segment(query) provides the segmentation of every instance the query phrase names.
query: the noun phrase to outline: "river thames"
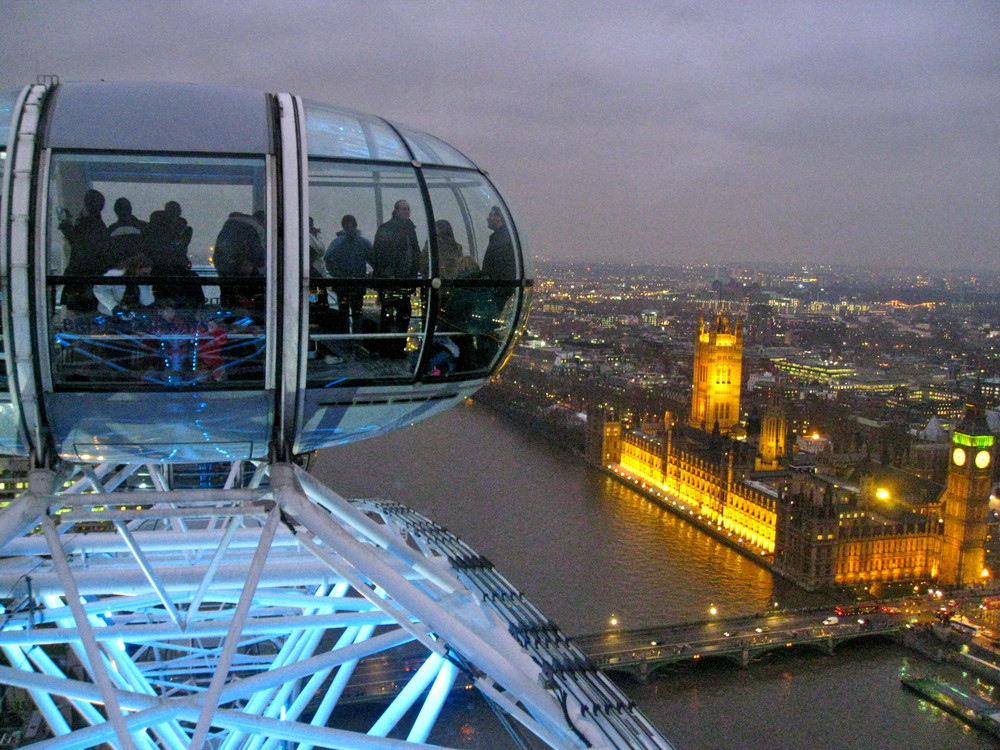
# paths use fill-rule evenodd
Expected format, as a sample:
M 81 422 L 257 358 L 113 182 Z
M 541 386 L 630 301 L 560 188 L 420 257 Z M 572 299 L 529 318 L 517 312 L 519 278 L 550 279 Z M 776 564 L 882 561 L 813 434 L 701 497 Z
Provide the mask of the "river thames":
M 755 613 L 778 605 L 790 608 L 825 603 L 821 595 L 807 594 L 556 446 L 478 405 L 466 404 L 412 427 L 378 438 L 321 452 L 311 473 L 347 497 L 384 497 L 408 505 L 455 533 L 485 557 L 570 637 L 605 630 L 613 613 L 629 629 L 706 618 L 713 605 L 724 616 Z M 619 684 L 678 750 L 799 750 L 803 748 L 885 750 L 983 750 L 997 747 L 996 741 L 920 700 L 900 687 L 901 675 L 936 675 L 975 686 L 958 668 L 938 665 L 897 645 L 870 642 L 841 646 L 832 657 L 804 650 L 772 655 L 744 669 L 722 661 L 679 666 L 658 674 L 644 685 L 625 680 Z M 477 696 L 452 700 L 430 742 L 487 750 L 515 747 Z

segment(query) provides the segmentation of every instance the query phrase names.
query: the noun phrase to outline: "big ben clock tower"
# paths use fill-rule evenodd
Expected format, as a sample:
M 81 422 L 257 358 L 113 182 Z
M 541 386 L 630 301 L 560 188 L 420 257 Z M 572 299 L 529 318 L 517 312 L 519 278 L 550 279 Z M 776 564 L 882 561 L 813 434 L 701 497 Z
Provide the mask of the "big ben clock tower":
M 994 437 L 988 428 L 982 405 L 969 403 L 966 414 L 953 433 L 946 487 L 943 497 L 944 528 L 938 581 L 945 586 L 961 587 L 982 581 L 985 559 L 986 528 L 994 455 Z

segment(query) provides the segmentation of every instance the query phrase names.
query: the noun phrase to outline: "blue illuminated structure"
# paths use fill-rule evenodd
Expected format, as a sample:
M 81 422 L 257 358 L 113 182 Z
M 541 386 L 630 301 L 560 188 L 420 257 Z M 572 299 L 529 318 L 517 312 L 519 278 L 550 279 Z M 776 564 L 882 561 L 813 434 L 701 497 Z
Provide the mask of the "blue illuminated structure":
M 665 740 L 556 628 L 479 555 L 433 522 L 394 502 L 348 500 L 315 481 L 300 465 L 311 452 L 409 425 L 464 400 L 502 365 L 524 321 L 531 282 L 515 221 L 486 174 L 448 144 L 379 118 L 282 94 L 179 84 L 46 82 L 0 93 L 0 282 L 4 388 L 0 390 L 0 453 L 28 462 L 27 491 L 0 510 L 1 681 L 27 692 L 52 736 L 31 747 L 152 749 L 375 748 L 425 747 L 449 692 L 466 685 L 480 690 L 515 735 L 525 731 L 551 748 L 669 748 Z M 374 724 L 349 728 L 352 700 L 386 701 Z

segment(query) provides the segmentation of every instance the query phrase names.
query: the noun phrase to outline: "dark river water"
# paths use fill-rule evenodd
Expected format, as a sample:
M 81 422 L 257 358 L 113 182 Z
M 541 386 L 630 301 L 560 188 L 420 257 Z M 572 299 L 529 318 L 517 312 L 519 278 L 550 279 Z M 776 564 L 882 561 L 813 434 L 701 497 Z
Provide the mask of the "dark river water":
M 628 628 L 705 618 L 713 605 L 722 616 L 761 612 L 770 606 L 795 607 L 825 603 L 823 597 L 801 591 L 576 458 L 479 405 L 467 404 L 407 429 L 374 439 L 322 452 L 312 472 L 340 494 L 351 497 L 384 497 L 409 505 L 456 534 L 482 554 L 570 637 L 604 630 L 612 613 Z M 622 688 L 678 750 L 803 750 L 807 748 L 850 750 L 964 750 L 998 748 L 997 742 L 903 690 L 898 679 L 905 674 L 937 674 L 975 689 L 975 682 L 955 667 L 937 665 L 896 645 L 868 643 L 841 646 L 832 657 L 800 650 L 772 655 L 746 669 L 720 661 L 678 667 L 641 684 L 623 681 Z M 513 747 L 478 697 L 454 700 L 430 737 L 434 743 L 487 750 Z

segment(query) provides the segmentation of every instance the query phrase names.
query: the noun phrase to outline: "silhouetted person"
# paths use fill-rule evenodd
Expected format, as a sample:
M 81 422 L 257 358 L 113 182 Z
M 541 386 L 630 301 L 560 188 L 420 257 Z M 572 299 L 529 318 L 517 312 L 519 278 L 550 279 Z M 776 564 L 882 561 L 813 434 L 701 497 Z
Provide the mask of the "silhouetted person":
M 85 192 L 83 213 L 74 222 L 68 214 L 58 226 L 70 245 L 69 260 L 64 272 L 65 276 L 101 276 L 110 268 L 108 244 L 109 233 L 101 215 L 105 202 L 103 194 L 91 188 Z M 83 313 L 97 311 L 97 301 L 91 285 L 69 283 L 64 286 L 61 301 L 70 310 Z
M 309 216 L 309 239 L 310 261 L 310 275 L 319 277 L 328 275 L 324 259 L 326 248 L 321 237 L 322 231 L 315 223 L 313 217 Z
M 366 259 L 373 251 L 373 244 L 361 235 L 354 216 L 347 214 L 341 220 L 342 229 L 331 243 L 324 257 L 327 272 L 331 278 L 365 278 L 367 271 Z M 361 329 L 363 300 L 365 289 L 360 287 L 334 287 L 338 302 L 336 325 L 338 331 L 360 333 Z
M 266 259 L 264 243 L 264 224 L 258 217 L 232 211 L 217 236 L 214 250 L 213 261 L 218 275 L 223 278 L 263 276 Z M 225 306 L 243 307 L 257 293 L 250 293 L 249 285 L 238 286 L 222 284 L 220 288 L 221 303 Z M 262 297 L 264 290 L 261 284 L 258 292 Z
M 322 283 L 310 284 L 309 291 L 309 315 L 310 325 L 314 324 L 326 331 L 331 329 L 330 317 L 336 315 L 335 311 L 331 312 L 329 297 L 329 288 Z M 321 237 L 322 231 L 315 223 L 314 218 L 309 216 L 309 274 L 311 278 L 324 278 L 328 276 L 324 255 L 327 249 Z
M 414 224 L 410 219 L 410 206 L 406 200 L 399 200 L 394 205 L 392 217 L 378 228 L 368 261 L 372 267 L 374 278 L 391 279 L 417 279 L 420 268 L 419 247 Z M 410 298 L 414 288 L 394 286 L 380 289 L 379 296 L 381 305 L 380 322 L 380 332 L 406 334 L 412 310 Z M 403 357 L 405 348 L 405 334 L 386 343 L 384 350 L 388 356 Z
M 172 264 L 175 254 L 171 231 L 170 219 L 165 210 L 161 209 L 152 212 L 142 237 L 144 248 L 153 267 L 155 275 L 161 275 L 166 267 Z
M 487 225 L 492 231 L 483 259 L 482 267 L 483 277 L 499 280 L 512 280 L 516 278 L 516 264 L 511 236 L 502 212 L 498 206 L 493 206 L 487 218 Z M 502 307 L 513 292 L 513 287 L 497 287 L 494 292 L 498 306 Z
M 113 209 L 117 219 L 109 228 L 109 261 L 112 267 L 119 267 L 132 256 L 143 251 L 143 233 L 147 224 L 134 216 L 131 202 L 127 198 L 119 197 L 114 204 Z
M 169 306 L 191 310 L 199 307 L 206 302 L 200 277 L 192 268 L 190 262 L 173 261 L 158 271 L 158 275 L 173 277 L 169 281 L 153 284 L 153 292 L 158 306 Z
M 443 219 L 435 220 L 435 227 L 437 238 L 438 262 L 436 273 L 437 277 L 452 279 L 458 275 L 458 263 L 462 257 L 463 249 L 462 245 L 456 241 L 453 228 L 450 222 Z M 425 242 L 425 248 L 422 258 L 422 267 L 429 268 L 429 251 Z
M 174 263 L 188 260 L 187 253 L 193 234 L 193 229 L 182 215 L 181 205 L 176 201 L 167 201 L 163 209 L 167 216 L 168 222 L 168 231 L 170 239 L 171 255 L 170 261 Z
M 144 237 L 145 251 L 149 256 L 154 269 L 154 275 L 164 275 L 167 268 L 188 264 L 187 249 L 192 237 L 192 229 L 181 215 L 180 205 L 175 201 L 168 201 L 163 209 L 151 213 Z
M 483 257 L 482 270 L 487 277 L 493 279 L 512 280 L 516 278 L 516 266 L 512 241 L 509 229 L 499 207 L 493 206 L 487 218 L 487 225 L 492 231 L 486 250 Z

